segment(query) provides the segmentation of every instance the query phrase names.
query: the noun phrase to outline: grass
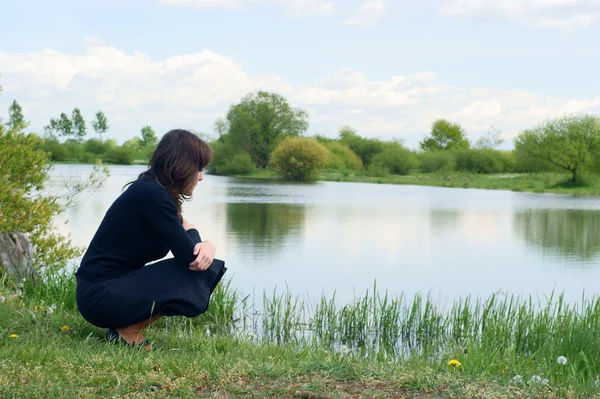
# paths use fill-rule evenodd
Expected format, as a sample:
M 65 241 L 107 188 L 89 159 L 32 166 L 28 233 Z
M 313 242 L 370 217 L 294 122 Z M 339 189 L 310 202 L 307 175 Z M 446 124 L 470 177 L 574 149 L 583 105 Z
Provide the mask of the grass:
M 588 184 L 580 185 L 569 183 L 569 176 L 565 174 L 542 173 L 536 174 L 512 174 L 490 175 L 463 173 L 454 172 L 445 174 L 433 174 L 414 173 L 405 176 L 393 175 L 382 177 L 370 177 L 359 172 L 343 171 L 323 171 L 318 180 L 325 181 L 363 183 L 412 185 L 454 188 L 464 188 L 494 190 L 503 190 L 519 192 L 527 192 L 565 194 L 581 196 L 600 196 L 600 177 L 596 176 L 591 179 Z M 278 176 L 272 171 L 264 170 L 244 177 L 257 179 L 278 180 Z
M 65 274 L 35 287 L 30 281 L 20 287 L 5 280 L 0 285 L 0 295 L 5 299 L 0 306 L 0 398 L 46 397 L 143 397 L 266 398 L 320 397 L 345 398 L 447 398 L 470 397 L 493 398 L 557 398 L 600 397 L 596 384 L 600 371 L 600 299 L 583 297 L 580 303 L 568 304 L 560 296 L 543 301 L 495 296 L 482 300 L 461 299 L 445 310 L 427 297 L 403 298 L 374 292 L 347 304 L 338 304 L 335 298 L 322 298 L 314 303 L 286 292 L 264 293 L 261 301 L 239 294 L 227 281 L 214 292 L 208 312 L 195 319 L 175 318 L 160 319 L 146 334 L 156 343 L 152 352 L 117 347 L 104 342 L 104 331 L 88 324 L 79 315 L 75 306 L 74 277 Z M 557 364 L 558 355 L 569 359 L 566 365 Z M 454 359 L 461 363 L 461 367 L 450 367 L 447 362 Z

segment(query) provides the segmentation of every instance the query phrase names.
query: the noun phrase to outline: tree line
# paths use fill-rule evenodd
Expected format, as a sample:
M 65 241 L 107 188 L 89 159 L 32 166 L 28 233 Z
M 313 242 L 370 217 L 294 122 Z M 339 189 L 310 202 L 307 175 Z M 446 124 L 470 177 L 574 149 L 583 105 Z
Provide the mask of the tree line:
M 214 156 L 210 168 L 214 173 L 226 175 L 243 175 L 270 168 L 289 180 L 314 180 L 322 170 L 338 171 L 380 177 L 391 175 L 406 175 L 414 172 L 433 173 L 465 172 L 482 174 L 505 173 L 537 173 L 541 172 L 568 173 L 572 182 L 584 185 L 590 175 L 600 173 L 600 118 L 593 115 L 577 115 L 548 120 L 521 133 L 514 141 L 514 150 L 498 150 L 503 141 L 500 130 L 493 129 L 472 144 L 464 128 L 457 123 L 443 119 L 434 121 L 429 132 L 419 144 L 419 150 L 410 150 L 399 140 L 382 140 L 362 137 L 351 127 L 343 126 L 335 139 L 318 135 L 311 137 L 304 136 L 308 127 L 308 115 L 304 110 L 293 107 L 279 94 L 258 91 L 247 95 L 238 103 L 231 106 L 225 117 L 216 120 L 215 131 L 218 136 L 211 144 L 214 150 Z
M 213 160 L 208 168 L 209 172 L 221 175 L 246 175 L 269 169 L 290 180 L 312 181 L 323 171 L 378 177 L 416 173 L 442 173 L 459 172 L 483 174 L 508 173 L 569 173 L 571 182 L 583 184 L 594 174 L 600 173 L 600 119 L 593 115 L 574 115 L 551 119 L 524 131 L 515 138 L 513 150 L 499 150 L 503 142 L 500 130 L 492 129 L 473 144 L 461 124 L 443 119 L 435 120 L 416 151 L 409 149 L 399 140 L 385 140 L 363 137 L 349 126 L 342 126 L 334 138 L 321 135 L 305 136 L 309 126 L 308 115 L 305 110 L 293 107 L 282 95 L 263 91 L 246 94 L 238 103 L 232 104 L 224 117 L 217 119 L 214 125 L 215 136 L 210 142 L 213 152 Z M 108 118 L 101 110 L 89 124 L 99 137 L 84 140 L 87 134 L 86 122 L 79 108 L 74 108 L 69 116 L 65 111 L 45 125 L 44 148 L 55 162 L 80 162 L 91 163 L 98 159 L 104 162 L 118 164 L 147 163 L 159 139 L 150 125 L 142 127 L 139 136 L 120 145 L 114 140 L 103 140 L 101 136 L 109 130 Z M 8 127 L 24 123 L 23 111 L 17 101 L 13 101 L 9 109 Z
M 144 163 L 148 161 L 158 142 L 158 138 L 151 126 L 145 126 L 140 129 L 140 136 L 127 141 L 120 146 L 115 139 L 103 140 L 102 135 L 106 133 L 110 127 L 107 117 L 103 111 L 97 111 L 94 118 L 89 124 L 99 137 L 86 139 L 88 132 L 86 121 L 79 108 L 75 107 L 72 111 L 70 117 L 64 111 L 56 118 L 51 118 L 48 124 L 44 127 L 44 131 L 42 148 L 50 154 L 50 160 L 56 162 L 94 163 L 98 160 L 106 163 L 130 165 L 136 162 Z M 21 105 L 14 99 L 9 107 L 8 120 L 5 125 L 8 131 L 27 128 L 29 124 L 25 119 Z

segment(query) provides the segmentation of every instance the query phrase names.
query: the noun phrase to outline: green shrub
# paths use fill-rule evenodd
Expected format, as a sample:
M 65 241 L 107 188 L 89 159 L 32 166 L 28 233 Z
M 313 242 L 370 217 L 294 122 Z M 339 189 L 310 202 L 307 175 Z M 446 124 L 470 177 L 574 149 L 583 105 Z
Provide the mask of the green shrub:
M 57 162 L 67 161 L 69 158 L 69 152 L 62 144 L 55 140 L 46 140 L 42 146 L 43 150 L 50 153 L 50 160 Z
M 456 166 L 456 160 L 453 153 L 449 151 L 436 151 L 434 152 L 424 152 L 419 154 L 420 167 L 419 168 L 422 173 L 443 172 L 450 172 L 455 170 Z
M 371 162 L 374 156 L 382 151 L 385 143 L 376 139 L 363 138 L 357 135 L 355 131 L 348 127 L 343 127 L 340 131 L 340 142 L 346 145 L 356 154 L 360 157 L 364 166 L 368 166 Z
M 76 140 L 72 139 L 68 139 L 61 145 L 67 150 L 68 156 L 68 160 L 74 161 L 78 161 L 82 158 L 84 150 L 82 144 Z
M 247 152 L 241 151 L 234 155 L 229 159 L 224 160 L 219 166 L 215 173 L 223 175 L 246 175 L 251 173 L 255 171 L 256 167 L 250 155 Z
M 503 171 L 506 173 L 510 173 L 515 172 L 516 168 L 516 159 L 514 153 L 511 151 L 498 151 L 499 160 L 503 165 Z
M 104 156 L 104 160 L 111 163 L 123 165 L 129 165 L 133 164 L 134 158 L 134 151 L 132 148 L 122 147 L 116 147 L 109 150 Z
M 109 148 L 109 145 L 96 139 L 90 139 L 85 143 L 83 147 L 85 152 L 94 154 L 99 155 L 105 154 Z
M 456 170 L 466 172 L 484 174 L 500 173 L 504 172 L 504 163 L 499 151 L 486 149 L 464 149 L 455 151 L 454 154 L 456 158 Z
M 403 147 L 402 145 L 396 142 L 387 142 L 384 146 L 382 151 L 374 156 L 372 162 L 373 165 L 380 166 L 388 170 L 392 175 L 406 175 L 419 166 L 419 161 L 416 154 Z
M 300 138 L 290 137 L 282 141 L 274 151 L 271 156 L 271 165 L 279 175 L 289 180 L 306 181 L 311 181 L 316 179 L 320 170 L 327 166 L 328 156 L 328 152 L 325 147 L 312 138 Z
M 381 163 L 377 162 L 372 162 L 366 169 L 365 173 L 367 176 L 374 177 L 385 177 L 390 175 L 390 171 L 384 166 Z
M 343 169 L 350 170 L 360 170 L 363 166 L 362 160 L 346 145 L 338 142 L 328 142 L 323 145 L 329 150 L 328 164 L 327 168 L 339 170 Z

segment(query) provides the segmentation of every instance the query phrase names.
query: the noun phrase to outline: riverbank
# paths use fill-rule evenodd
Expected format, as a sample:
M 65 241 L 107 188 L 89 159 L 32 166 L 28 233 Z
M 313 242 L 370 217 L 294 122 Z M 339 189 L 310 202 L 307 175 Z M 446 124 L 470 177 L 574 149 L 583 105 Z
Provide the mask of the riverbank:
M 589 185 L 574 185 L 568 182 L 569 176 L 565 174 L 552 174 L 548 173 L 532 174 L 509 174 L 491 175 L 460 173 L 436 174 L 428 174 L 416 173 L 404 176 L 394 175 L 383 177 L 374 177 L 348 172 L 323 171 L 320 175 L 318 181 L 384 184 L 413 185 L 452 188 L 503 190 L 519 192 L 548 193 L 582 196 L 600 196 L 600 177 L 596 176 L 590 180 Z M 242 178 L 273 180 L 282 180 L 272 171 L 267 170 L 244 176 L 235 176 Z
M 0 397 L 32 397 L 164 397 L 259 398 L 457 398 L 461 397 L 510 398 L 584 398 L 600 397 L 597 385 L 600 363 L 596 357 L 600 332 L 600 302 L 596 299 L 584 301 L 579 309 L 558 299 L 557 305 L 537 309 L 532 303 L 491 299 L 482 304 L 462 301 L 443 315 L 430 301 L 416 299 L 412 304 L 381 297 L 366 297 L 340 308 L 334 308 L 333 301 L 322 300 L 310 322 L 301 317 L 305 312 L 304 304 L 286 296 L 265 298 L 263 320 L 258 324 L 265 334 L 260 338 L 251 332 L 231 331 L 231 325 L 240 310 L 245 317 L 253 312 L 243 304 L 247 301 L 227 284 L 218 286 L 207 313 L 195 319 L 173 318 L 159 320 L 145 334 L 155 343 L 152 351 L 119 347 L 106 343 L 103 330 L 91 326 L 80 317 L 74 302 L 75 280 L 70 276 L 36 287 L 27 282 L 23 287 L 2 283 L 0 289 Z M 391 355 L 385 339 L 408 341 L 403 355 Z M 321 341 L 298 339 L 298 329 L 311 326 Z M 441 351 L 440 337 L 451 340 L 454 344 Z M 368 334 L 379 337 L 378 346 L 370 346 Z M 348 345 L 326 345 L 345 338 Z

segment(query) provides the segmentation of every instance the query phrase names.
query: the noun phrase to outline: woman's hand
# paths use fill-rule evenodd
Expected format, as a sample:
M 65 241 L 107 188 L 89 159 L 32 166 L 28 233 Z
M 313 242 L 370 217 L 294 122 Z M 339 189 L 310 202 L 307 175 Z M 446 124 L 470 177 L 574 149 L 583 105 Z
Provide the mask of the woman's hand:
M 212 263 L 215 255 L 216 249 L 214 245 L 211 241 L 206 241 L 197 244 L 194 248 L 194 255 L 197 255 L 197 258 L 189 266 L 190 270 L 195 271 L 202 271 L 207 270 Z
M 192 229 L 196 227 L 193 225 L 185 219 L 183 219 L 183 226 L 186 231 Z

